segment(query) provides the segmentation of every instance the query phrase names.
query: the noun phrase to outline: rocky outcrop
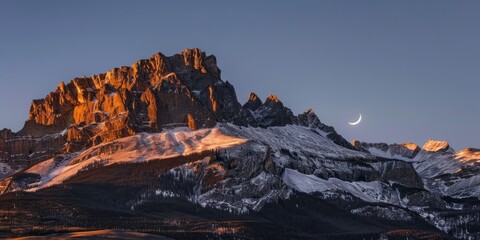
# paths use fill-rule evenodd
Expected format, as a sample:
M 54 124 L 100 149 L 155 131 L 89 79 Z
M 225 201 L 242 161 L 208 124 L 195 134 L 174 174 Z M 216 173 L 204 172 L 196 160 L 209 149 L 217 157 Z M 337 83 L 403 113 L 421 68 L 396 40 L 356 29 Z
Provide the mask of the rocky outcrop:
M 455 158 L 463 163 L 467 163 L 473 165 L 480 161 L 480 149 L 474 148 L 466 148 L 466 149 L 456 152 L 454 156 Z
M 395 155 L 398 155 L 406 157 L 412 159 L 417 155 L 420 150 L 419 146 L 417 144 L 413 143 L 402 143 L 400 144 L 392 144 L 390 147 L 390 152 Z
M 249 105 L 243 107 L 251 112 L 252 117 L 253 115 L 254 123 L 248 123 L 254 125 L 265 128 L 272 126 L 284 126 L 288 124 L 292 124 L 296 122 L 295 117 L 290 109 L 284 106 L 277 96 L 273 95 L 269 95 L 266 99 L 264 103 L 258 106 L 258 100 L 256 103 L 258 107 L 253 111 L 250 109 L 248 109 Z M 254 106 L 256 104 L 251 104 Z M 247 104 L 251 102 L 249 101 Z
M 318 117 L 311 108 L 303 113 L 298 115 L 297 120 L 299 125 L 309 127 L 317 131 L 322 135 L 328 138 L 338 145 L 349 149 L 356 150 L 351 144 L 335 131 L 333 127 L 323 124 Z
M 397 160 L 384 160 L 372 164 L 376 170 L 380 173 L 382 178 L 387 182 L 394 182 L 410 188 L 423 188 L 423 183 L 421 177 L 417 173 L 411 163 L 406 162 Z
M 61 149 L 65 143 L 64 137 L 61 133 L 53 134 L 49 134 L 39 137 L 26 136 L 17 134 L 8 129 L 4 129 L 0 131 L 0 179 L 22 169 L 29 165 L 54 156 L 58 149 Z
M 411 143 L 392 144 L 380 143 L 371 143 L 361 142 L 357 140 L 353 140 L 352 143 L 353 146 L 360 151 L 368 153 L 381 157 L 397 159 L 404 160 L 413 160 L 417 154 L 421 151 L 417 144 Z
M 247 110 L 256 111 L 261 105 L 262 107 L 263 102 L 261 100 L 255 93 L 251 92 L 247 101 L 243 106 L 244 109 L 249 109 Z
M 276 126 L 284 126 L 290 124 L 297 124 L 297 118 L 290 109 L 284 106 L 277 96 L 273 95 L 269 95 L 263 103 L 258 96 L 254 93 L 250 93 L 249 97 L 247 101 L 242 107 L 232 122 L 238 125 L 247 126 L 260 127 L 264 128 Z
M 66 130 L 66 134 L 64 139 L 67 144 L 65 148 L 66 152 L 76 151 L 80 149 L 140 132 L 159 132 L 164 126 L 173 125 L 183 125 L 196 128 L 204 126 L 213 121 L 231 120 L 240 108 L 233 86 L 221 80 L 219 70 L 214 56 L 208 56 L 198 49 L 188 49 L 171 57 L 167 57 L 160 53 L 154 55 L 149 59 L 140 60 L 129 67 L 125 66 L 113 69 L 104 74 L 100 74 L 89 77 L 76 78 L 67 84 L 62 82 L 55 91 L 44 98 L 32 102 L 29 118 L 19 135 L 38 137 Z
M 422 146 L 422 150 L 430 152 L 447 152 L 454 153 L 455 151 L 450 147 L 448 142 L 446 141 L 439 141 L 430 139 Z

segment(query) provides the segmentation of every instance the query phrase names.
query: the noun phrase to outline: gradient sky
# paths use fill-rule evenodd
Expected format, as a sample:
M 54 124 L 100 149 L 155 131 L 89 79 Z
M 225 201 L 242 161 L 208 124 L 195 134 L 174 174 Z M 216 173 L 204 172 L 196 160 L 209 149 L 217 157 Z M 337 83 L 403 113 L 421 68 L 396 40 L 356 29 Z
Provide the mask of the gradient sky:
M 131 64 L 138 59 L 147 58 L 159 51 L 169 56 L 188 48 L 198 47 L 210 54 L 216 55 L 223 79 L 231 82 L 235 86 L 240 103 L 245 102 L 250 91 L 256 92 L 263 100 L 270 93 L 276 94 L 296 115 L 311 107 L 324 123 L 333 126 L 347 139 L 389 143 L 411 141 L 421 145 L 429 138 L 448 140 L 455 150 L 470 147 L 480 147 L 480 1 L 336 1 L 234 1 L 61 1 L 0 1 L 0 126 L 19 130 L 27 118 L 31 99 L 44 97 L 62 81 L 68 82 L 75 77 L 104 72 L 114 67 Z M 363 122 L 353 128 L 346 123 L 355 120 L 360 112 L 363 116 Z

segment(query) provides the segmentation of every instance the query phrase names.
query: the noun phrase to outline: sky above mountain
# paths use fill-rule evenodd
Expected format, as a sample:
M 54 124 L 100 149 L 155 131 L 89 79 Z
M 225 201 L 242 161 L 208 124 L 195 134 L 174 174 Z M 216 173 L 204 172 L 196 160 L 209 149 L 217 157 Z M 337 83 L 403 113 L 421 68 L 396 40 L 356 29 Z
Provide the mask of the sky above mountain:
M 430 138 L 448 140 L 456 151 L 470 146 L 480 148 L 480 78 L 480 14 L 480 2 L 476 1 L 325 1 L 261 1 L 180 1 L 33 1 L 0 1 L 0 126 L 19 130 L 27 118 L 31 100 L 44 97 L 62 81 L 68 82 L 75 77 L 105 72 L 111 68 L 131 64 L 138 59 L 147 58 L 157 52 L 172 55 L 187 48 L 197 47 L 210 54 L 216 55 L 223 79 L 234 84 L 240 102 L 245 102 L 251 90 L 263 99 L 270 94 L 276 94 L 296 115 L 312 107 L 322 121 L 335 127 L 345 138 L 373 142 L 383 141 L 388 143 L 412 141 L 421 144 Z M 348 126 L 347 121 L 355 121 L 361 112 L 364 120 L 357 126 Z

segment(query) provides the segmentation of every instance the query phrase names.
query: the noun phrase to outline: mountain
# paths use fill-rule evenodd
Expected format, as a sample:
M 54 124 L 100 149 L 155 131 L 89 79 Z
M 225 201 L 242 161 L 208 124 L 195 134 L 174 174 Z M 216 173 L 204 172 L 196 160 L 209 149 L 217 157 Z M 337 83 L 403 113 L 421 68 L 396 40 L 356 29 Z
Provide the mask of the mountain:
M 406 161 L 411 162 L 415 170 L 422 179 L 425 189 L 436 196 L 441 197 L 446 209 L 455 209 L 459 212 L 447 210 L 435 212 L 435 225 L 445 230 L 450 229 L 456 224 L 463 224 L 470 221 L 476 222 L 477 213 L 462 215 L 462 212 L 476 212 L 478 208 L 478 199 L 480 196 L 480 158 L 480 149 L 469 148 L 456 152 L 452 149 L 447 141 L 429 140 L 420 148 L 412 143 L 402 144 L 368 143 L 357 141 L 353 141 L 353 145 L 363 152 L 367 152 L 377 156 L 393 159 L 402 159 Z M 455 214 L 460 214 L 455 221 L 462 218 L 459 223 L 449 223 Z M 470 235 L 457 234 L 456 237 L 469 239 Z M 405 151 L 406 145 L 410 146 L 411 151 Z M 477 235 L 473 235 L 473 238 L 477 238 Z
M 421 148 L 414 144 L 371 144 L 358 141 L 348 142 L 330 126 L 323 124 L 311 108 L 297 116 L 273 94 L 263 101 L 254 93 L 249 94 L 246 104 L 239 103 L 233 85 L 222 80 L 215 56 L 208 56 L 199 49 L 189 49 L 169 57 L 159 53 L 148 59 L 138 61 L 130 67 L 122 67 L 89 77 L 76 78 L 66 84 L 62 83 L 44 99 L 34 100 L 24 128 L 16 133 L 4 128 L 0 133 L 1 168 L 3 176 L 0 181 L 0 237 L 50 234 L 108 229 L 120 229 L 131 235 L 139 231 L 163 238 L 186 239 L 211 238 L 234 239 L 440 239 L 480 237 L 479 203 L 476 186 L 461 184 L 463 180 L 474 182 L 479 150 L 469 149 L 456 153 L 446 143 L 430 141 Z M 449 190 L 458 183 L 454 195 Z
M 480 183 L 476 176 L 479 172 L 477 166 L 480 161 L 480 149 L 469 148 L 456 152 L 452 149 L 447 141 L 429 140 L 420 148 L 415 144 L 411 143 L 401 144 L 371 143 L 367 143 L 354 140 L 352 144 L 361 151 L 370 153 L 376 156 L 394 159 L 400 159 L 411 162 L 415 168 L 416 172 L 422 177 L 427 189 L 441 196 L 447 196 L 460 198 L 467 197 L 479 197 L 480 193 L 476 190 Z

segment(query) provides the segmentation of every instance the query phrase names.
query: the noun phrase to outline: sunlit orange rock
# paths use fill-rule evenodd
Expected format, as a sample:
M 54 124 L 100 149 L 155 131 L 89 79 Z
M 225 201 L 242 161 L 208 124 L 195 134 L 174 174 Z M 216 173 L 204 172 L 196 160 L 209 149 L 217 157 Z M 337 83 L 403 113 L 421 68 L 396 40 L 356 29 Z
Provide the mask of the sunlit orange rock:
M 108 141 L 145 131 L 150 132 L 160 132 L 163 126 L 187 126 L 193 129 L 208 126 L 214 126 L 216 122 L 225 119 L 231 119 L 241 107 L 236 98 L 235 91 L 231 85 L 222 81 L 215 56 L 208 56 L 199 49 L 188 49 L 169 58 L 160 53 L 155 54 L 150 58 L 137 61 L 130 66 L 123 66 L 89 77 L 78 77 L 67 83 L 61 82 L 55 90 L 42 99 L 34 100 L 31 105 L 29 117 L 24 127 L 17 135 L 22 136 L 28 136 L 31 140 L 18 140 L 13 143 L 9 151 L 21 153 L 36 151 L 38 139 L 54 134 L 60 142 L 60 146 L 54 150 L 60 152 L 72 152 Z M 6 148 L 5 142 L 0 140 L 0 148 Z M 46 143 L 51 140 L 41 140 Z

